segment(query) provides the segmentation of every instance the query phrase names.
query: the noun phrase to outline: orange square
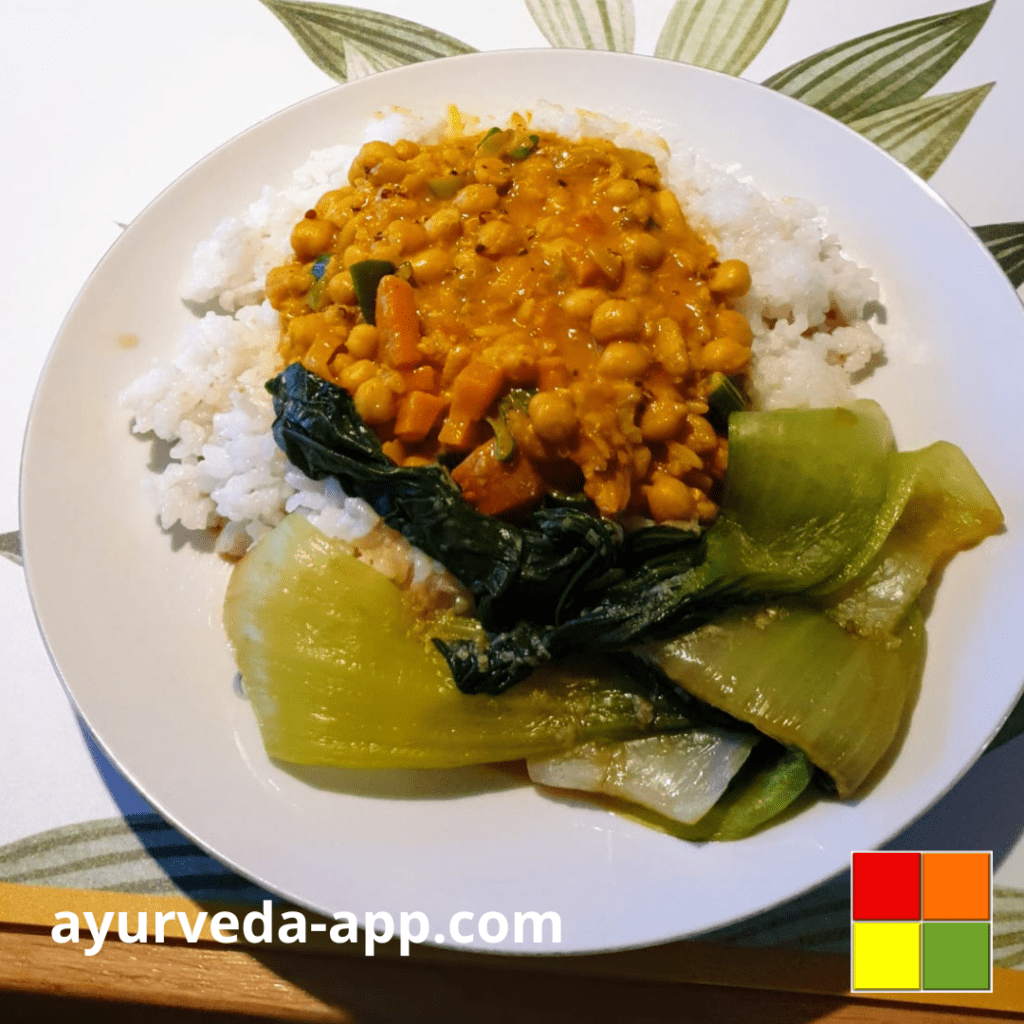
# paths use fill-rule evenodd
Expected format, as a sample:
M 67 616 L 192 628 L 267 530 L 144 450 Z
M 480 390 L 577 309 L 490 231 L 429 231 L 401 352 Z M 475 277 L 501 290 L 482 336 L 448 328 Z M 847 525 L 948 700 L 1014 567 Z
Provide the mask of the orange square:
M 977 853 L 960 852 L 942 853 L 927 853 L 923 853 L 923 918 L 927 920 L 986 920 L 990 918 L 991 880 L 991 854 L 987 852 Z

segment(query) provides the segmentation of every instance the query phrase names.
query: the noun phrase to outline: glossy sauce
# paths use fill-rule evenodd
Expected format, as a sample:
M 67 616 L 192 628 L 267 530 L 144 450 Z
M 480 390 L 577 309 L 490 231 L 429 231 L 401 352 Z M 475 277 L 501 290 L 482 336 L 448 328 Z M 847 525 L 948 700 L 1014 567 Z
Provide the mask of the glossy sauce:
M 267 275 L 267 297 L 282 314 L 281 354 L 351 391 L 360 416 L 378 432 L 390 457 L 404 465 L 444 458 L 467 499 L 483 511 L 500 515 L 530 508 L 551 490 L 586 493 L 605 517 L 634 514 L 660 521 L 713 520 L 716 489 L 726 470 L 727 444 L 706 419 L 712 374 L 739 375 L 749 363 L 751 332 L 746 320 L 727 305 L 750 286 L 745 263 L 719 259 L 715 250 L 690 227 L 650 156 L 594 138 L 574 142 L 518 124 L 511 129 L 455 138 L 438 145 L 368 143 L 353 162 L 348 187 L 326 193 L 292 232 L 294 260 Z M 378 291 L 376 327 L 361 315 L 349 267 L 369 259 L 391 261 L 399 276 Z

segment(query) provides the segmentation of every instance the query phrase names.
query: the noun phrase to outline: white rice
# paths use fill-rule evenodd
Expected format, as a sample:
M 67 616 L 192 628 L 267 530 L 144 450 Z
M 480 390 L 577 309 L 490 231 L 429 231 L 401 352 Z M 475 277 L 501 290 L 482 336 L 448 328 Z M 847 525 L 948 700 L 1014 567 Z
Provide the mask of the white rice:
M 224 312 L 208 312 L 181 336 L 170 361 L 160 362 L 121 396 L 137 434 L 151 433 L 171 444 L 171 465 L 146 480 L 162 528 L 179 523 L 188 531 L 220 527 L 217 549 L 224 554 L 239 555 L 290 512 L 300 511 L 326 533 L 358 545 L 362 557 L 399 582 L 416 583 L 440 576 L 441 567 L 386 530 L 366 502 L 345 496 L 335 481 L 313 482 L 289 464 L 272 439 L 273 408 L 264 383 L 278 372 L 279 316 L 263 298 L 266 271 L 290 259 L 291 228 L 324 192 L 342 186 L 359 147 L 339 146 L 313 153 L 281 193 L 267 187 L 241 216 L 226 218 L 196 249 L 180 290 L 183 299 L 204 305 L 216 303 Z M 571 137 L 600 135 L 653 154 L 693 224 L 714 242 L 722 257 L 746 260 L 753 279 L 750 292 L 734 305 L 748 317 L 755 334 L 749 393 L 758 408 L 838 405 L 852 398 L 851 383 L 883 349 L 865 314 L 880 294 L 870 272 L 844 256 L 822 213 L 799 199 L 770 200 L 732 169 L 712 168 L 697 153 L 593 115 L 545 105 L 532 111 L 532 125 Z M 444 124 L 427 125 L 397 112 L 368 125 L 365 140 L 439 137 Z

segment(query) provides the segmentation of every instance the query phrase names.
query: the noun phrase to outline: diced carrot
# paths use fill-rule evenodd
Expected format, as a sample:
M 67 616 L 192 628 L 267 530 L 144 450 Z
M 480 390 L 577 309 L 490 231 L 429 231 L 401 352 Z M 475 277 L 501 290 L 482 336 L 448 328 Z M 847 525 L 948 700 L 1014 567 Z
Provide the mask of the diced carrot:
M 484 416 L 492 402 L 500 395 L 504 382 L 504 374 L 502 370 L 478 359 L 472 359 L 454 380 L 451 392 L 452 415 L 459 419 L 478 420 Z
M 403 442 L 417 442 L 423 440 L 433 428 L 448 402 L 443 398 L 418 389 L 407 393 L 402 400 L 396 420 L 395 433 Z
M 401 373 L 406 386 L 406 391 L 421 391 L 431 393 L 436 393 L 438 386 L 438 378 L 437 371 L 429 365 L 424 365 Z
M 518 449 L 509 461 L 499 461 L 494 454 L 493 441 L 489 440 L 475 449 L 452 472 L 452 477 L 460 487 L 465 499 L 485 514 L 494 515 L 527 507 L 539 500 L 547 490 L 543 479 L 531 461 Z
M 439 442 L 457 449 L 463 449 L 471 445 L 475 427 L 501 392 L 504 384 L 503 371 L 477 359 L 472 359 L 460 372 L 451 385 L 451 408 L 439 434 Z
M 438 436 L 439 443 L 449 448 L 457 450 L 465 450 L 472 447 L 477 421 L 461 420 L 454 420 L 450 413 L 440 428 Z
M 543 391 L 549 391 L 563 387 L 568 387 L 571 382 L 571 378 L 564 359 L 559 356 L 543 356 L 537 361 L 538 373 L 538 390 Z
M 408 369 L 422 362 L 423 357 L 419 349 L 420 334 L 419 319 L 416 311 L 415 294 L 411 285 L 400 277 L 392 274 L 383 277 L 378 285 L 375 314 L 380 349 L 384 362 L 396 369 Z

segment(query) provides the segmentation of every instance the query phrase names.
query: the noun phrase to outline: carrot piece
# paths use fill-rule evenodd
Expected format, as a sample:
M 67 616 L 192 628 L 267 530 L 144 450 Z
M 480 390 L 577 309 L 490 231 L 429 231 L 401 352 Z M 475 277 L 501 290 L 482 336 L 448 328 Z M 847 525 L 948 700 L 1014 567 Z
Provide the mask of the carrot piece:
M 395 423 L 395 435 L 405 442 L 421 442 L 433 428 L 447 404 L 445 399 L 420 390 L 414 390 L 407 393 L 402 400 Z
M 432 366 L 424 365 L 411 370 L 402 372 L 402 377 L 406 387 L 406 391 L 421 391 L 433 394 L 437 392 L 438 378 L 437 372 Z
M 445 420 L 438 434 L 438 440 L 441 445 L 456 450 L 466 450 L 474 446 L 477 423 L 472 421 L 456 420 L 450 414 Z
M 466 365 L 454 380 L 451 393 L 452 415 L 458 419 L 477 420 L 482 418 L 493 401 L 500 395 L 504 382 L 504 374 L 502 370 L 475 358 Z
M 501 392 L 504 382 L 503 371 L 477 359 L 472 359 L 457 375 L 451 386 L 451 408 L 438 436 L 441 443 L 457 449 L 471 446 L 475 427 Z
M 493 515 L 528 507 L 540 499 L 547 490 L 545 482 L 531 461 L 518 449 L 510 460 L 503 462 L 498 460 L 494 453 L 493 442 L 489 440 L 475 449 L 452 471 L 452 477 L 460 487 L 465 499 L 483 513 Z
M 377 289 L 375 315 L 380 347 L 384 362 L 396 369 L 407 369 L 415 366 L 424 359 L 419 349 L 420 331 L 413 288 L 408 282 L 395 275 L 389 275 L 382 277 Z

